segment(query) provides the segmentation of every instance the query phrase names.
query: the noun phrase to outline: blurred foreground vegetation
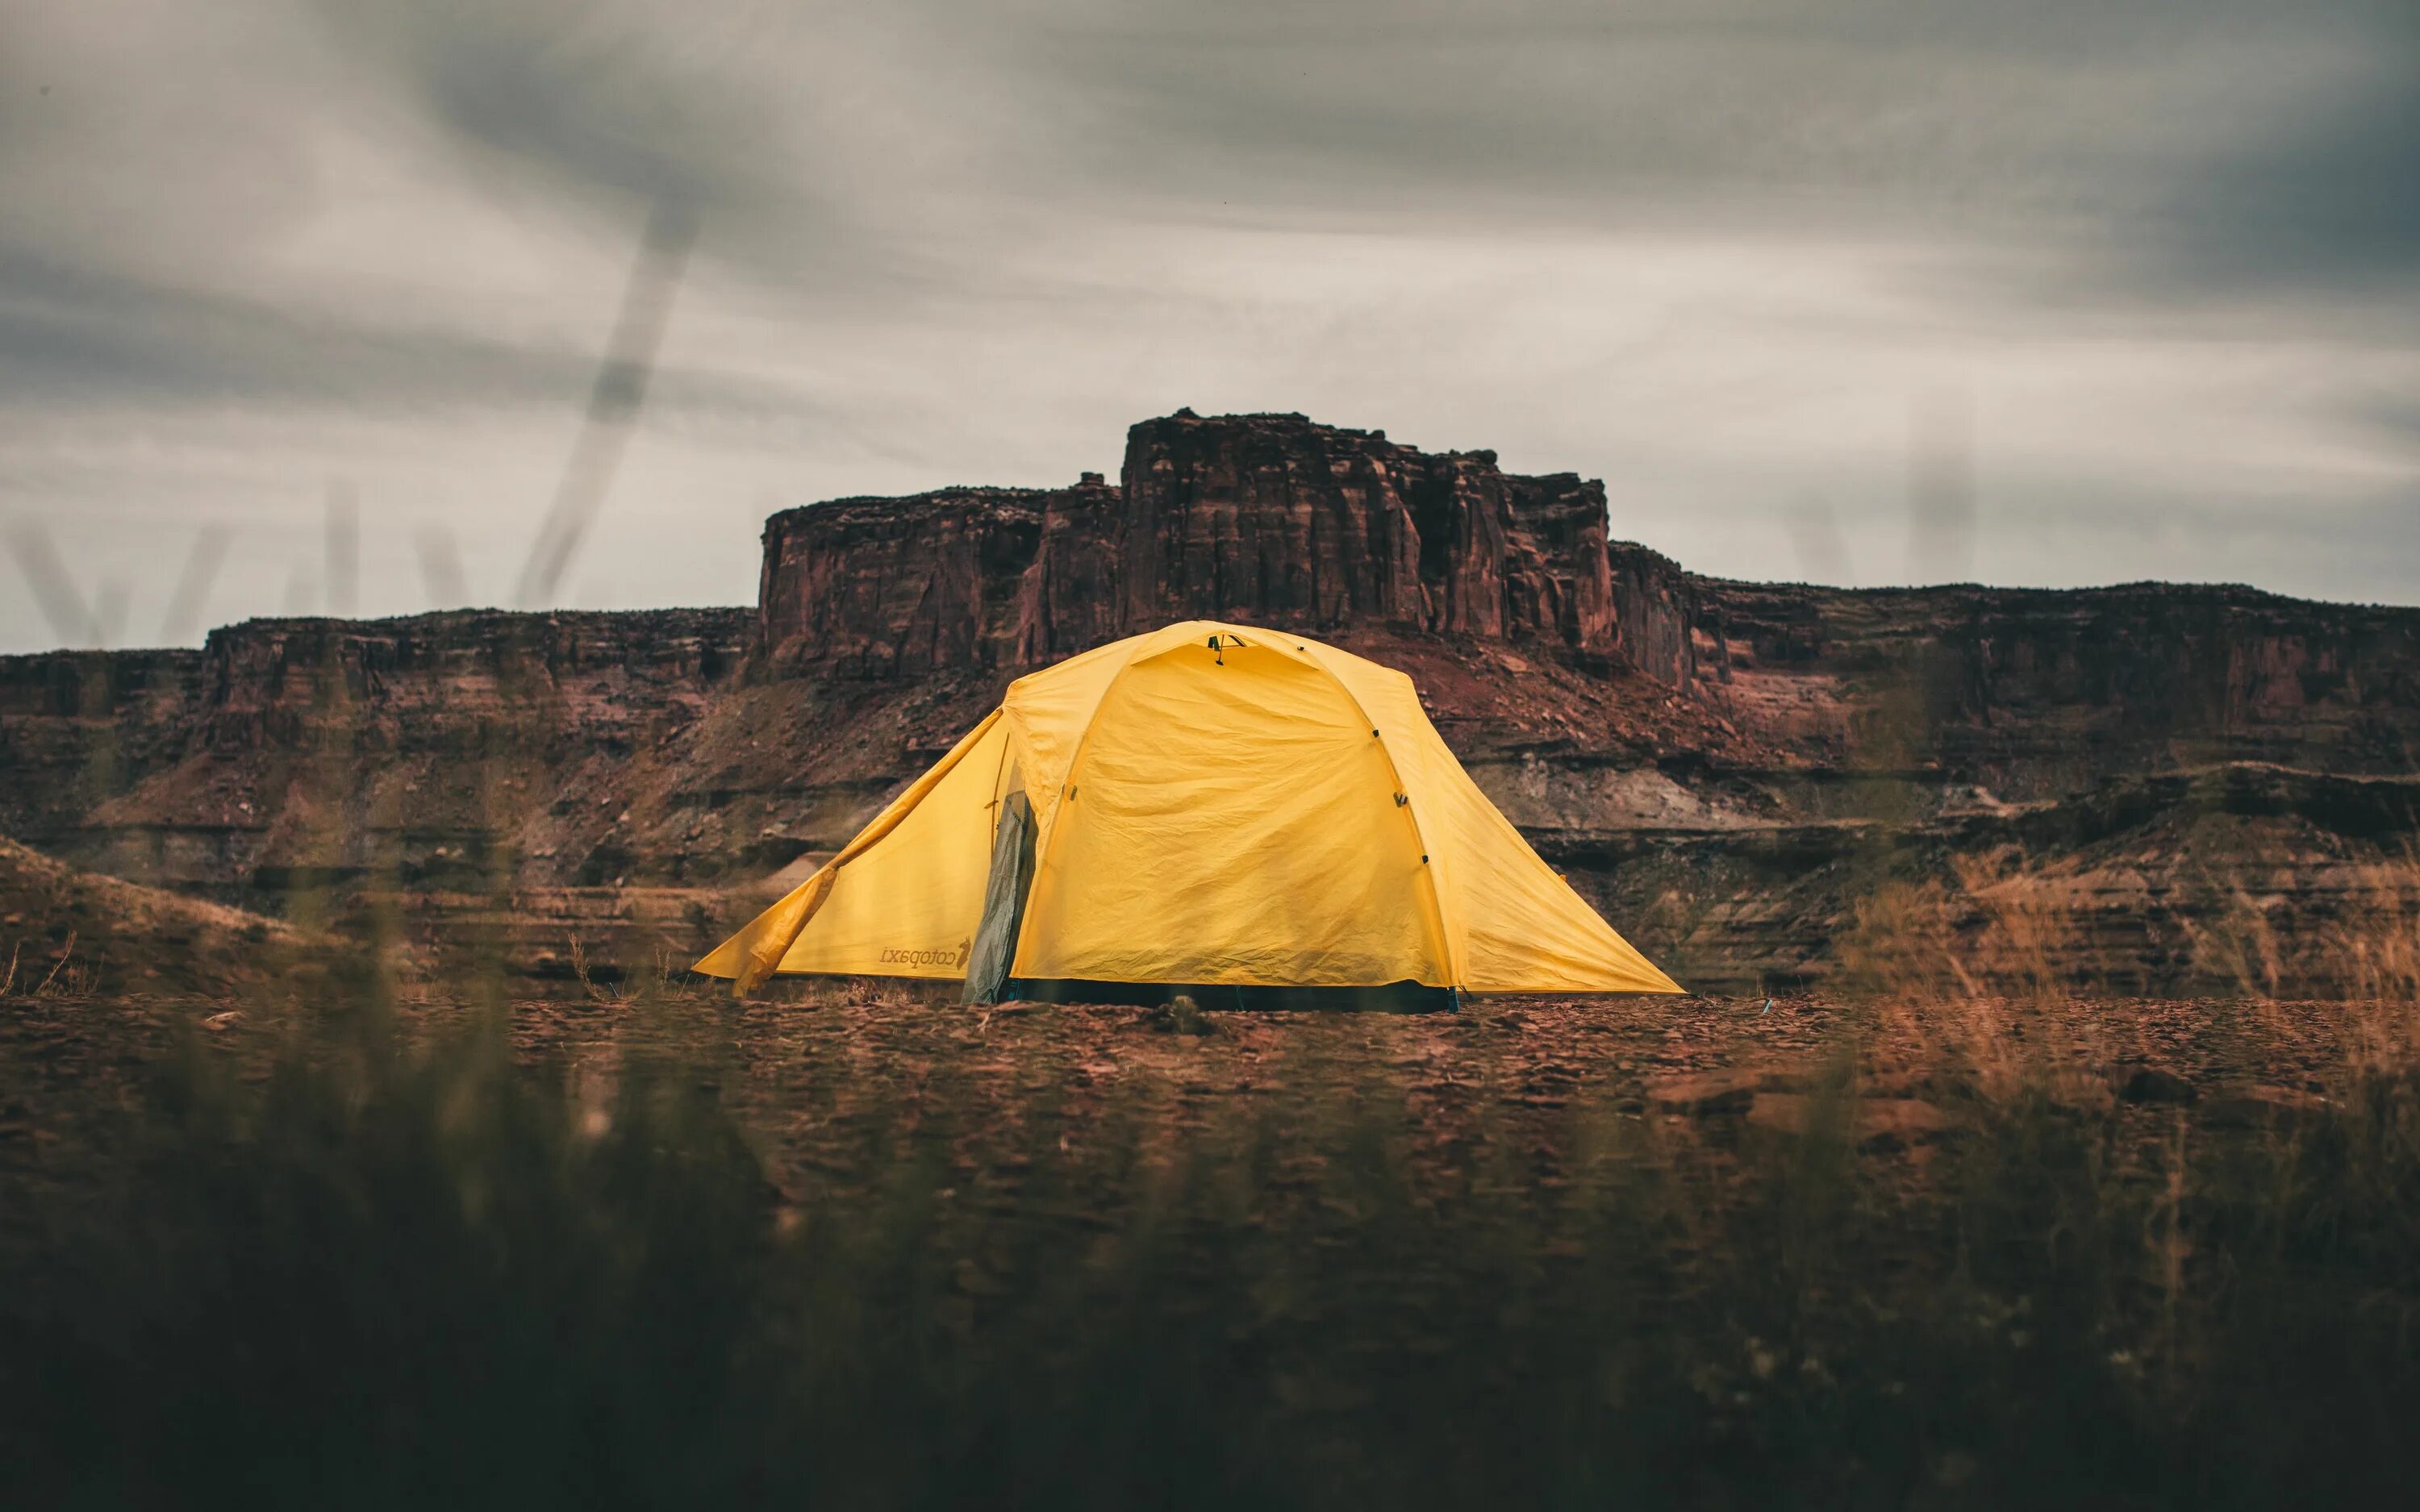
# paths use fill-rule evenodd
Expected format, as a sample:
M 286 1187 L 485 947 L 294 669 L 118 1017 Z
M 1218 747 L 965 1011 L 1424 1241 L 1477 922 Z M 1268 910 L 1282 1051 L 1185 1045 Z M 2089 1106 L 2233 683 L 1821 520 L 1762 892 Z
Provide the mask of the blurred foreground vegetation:
M 1044 1074 L 1015 1119 L 931 1067 L 912 1105 L 852 1097 L 847 1065 L 802 1063 L 799 1114 L 820 1131 L 814 1161 L 777 1163 L 735 1097 L 728 1007 L 706 1002 L 598 1005 L 661 1028 L 607 1061 L 517 1043 L 504 1009 L 414 1025 L 368 986 L 353 1001 L 282 1013 L 248 1057 L 192 1029 L 147 1059 L 87 1141 L 10 1172 L 0 1193 L 0 1449 L 21 1506 L 1192 1505 L 2324 1505 L 2402 1489 L 2420 1456 L 2420 1083 L 2408 1052 L 2355 1057 L 2325 1100 L 2281 1122 L 2205 1131 L 2180 1107 L 2146 1154 L 2126 1145 L 2117 1115 L 2061 1095 L 2047 1068 L 1962 1063 L 1958 1135 L 1915 1152 L 1869 1132 L 1847 1046 L 1815 1057 L 1802 1132 L 1745 1127 L 1715 1147 L 1609 1093 L 1553 1109 L 1563 1157 L 1544 1167 L 1511 1140 L 1446 1162 L 1379 1067 L 1337 1068 L 1322 1102 L 1115 1094 L 1073 1142 Z

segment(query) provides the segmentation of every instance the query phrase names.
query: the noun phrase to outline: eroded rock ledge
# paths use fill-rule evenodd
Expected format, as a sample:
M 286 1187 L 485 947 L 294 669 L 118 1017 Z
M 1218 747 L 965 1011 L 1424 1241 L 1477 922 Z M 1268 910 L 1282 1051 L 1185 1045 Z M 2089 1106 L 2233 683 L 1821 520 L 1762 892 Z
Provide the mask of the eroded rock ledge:
M 1091 474 L 1063 489 L 950 488 L 901 499 L 845 499 L 783 512 L 767 522 L 760 595 L 763 666 L 783 672 L 811 669 L 882 679 L 949 668 L 1005 668 L 1036 664 L 1180 618 L 1222 618 L 1316 631 L 1359 625 L 1473 636 L 1604 656 L 1618 648 L 1602 484 L 1567 474 L 1530 477 L 1504 472 L 1490 451 L 1429 455 L 1374 433 L 1319 425 L 1297 414 L 1204 417 L 1183 411 L 1131 427 L 1120 481 Z

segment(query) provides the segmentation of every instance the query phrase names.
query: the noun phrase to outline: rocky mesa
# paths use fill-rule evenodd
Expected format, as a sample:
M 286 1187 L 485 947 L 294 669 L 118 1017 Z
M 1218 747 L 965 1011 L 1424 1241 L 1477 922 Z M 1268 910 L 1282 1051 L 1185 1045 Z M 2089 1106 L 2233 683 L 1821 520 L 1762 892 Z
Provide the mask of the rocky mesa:
M 1177 618 L 1218 618 L 1320 632 L 1354 628 L 1512 640 L 1603 657 L 1617 649 L 1603 485 L 1566 474 L 1532 478 L 1502 471 L 1492 451 L 1432 455 L 1368 432 L 1318 425 L 1296 414 L 1204 418 L 1185 411 L 1131 427 L 1119 484 L 1093 472 L 1063 489 L 948 488 L 903 499 L 846 499 L 784 511 L 768 521 L 760 594 L 761 651 L 775 671 L 901 678 L 942 668 L 1034 666 Z
M 2310 603 L 2233 587 L 1846 589 L 1709 579 L 1620 537 L 1620 501 L 1590 479 L 1506 472 L 1491 452 L 1434 453 L 1297 416 L 1176 413 L 1131 427 L 1121 471 L 1049 490 L 971 486 L 790 508 L 767 521 L 755 609 L 530 615 L 464 610 L 379 622 L 263 620 L 215 631 L 203 650 L 0 657 L 0 831 L 86 868 L 263 910 L 411 932 L 430 945 L 494 948 L 535 974 L 557 970 L 573 937 L 608 968 L 682 956 L 838 843 L 1027 669 L 1174 618 L 1215 617 L 1312 631 L 1413 673 L 1449 741 L 1504 810 L 1627 933 L 1694 984 L 1727 991 L 1852 976 L 1885 985 L 1930 971 L 2015 984 L 2091 983 L 2132 991 L 2352 992 L 2420 911 L 2412 758 L 2420 747 L 2420 610 Z

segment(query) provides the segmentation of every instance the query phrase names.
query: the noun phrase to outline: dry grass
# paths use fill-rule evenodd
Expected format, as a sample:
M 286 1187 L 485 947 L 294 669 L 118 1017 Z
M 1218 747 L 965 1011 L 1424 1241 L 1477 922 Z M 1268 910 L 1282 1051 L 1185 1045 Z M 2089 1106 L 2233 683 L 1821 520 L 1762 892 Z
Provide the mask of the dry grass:
M 2116 904 L 2101 899 L 2062 870 L 2036 868 L 2012 846 L 1987 855 L 1952 856 L 1947 880 L 1888 883 L 1861 897 L 1837 943 L 1835 981 L 1841 990 L 1871 996 L 1936 999 L 1989 995 L 2041 1003 L 2142 991 L 2132 950 L 2118 971 L 2095 945 L 2095 928 Z M 2341 883 L 2316 918 L 2281 922 L 2287 900 L 2254 890 L 2241 872 L 2199 874 L 2175 910 L 2175 957 L 2160 979 L 2171 988 L 2259 1001 L 2337 999 L 2394 1004 L 2420 1001 L 2420 856 L 2408 852 L 2398 856 L 2340 866 L 2331 874 Z
M 93 993 L 101 978 L 101 960 L 84 961 L 77 958 L 78 933 L 71 928 L 64 940 L 48 956 L 47 968 L 41 957 L 24 963 L 24 940 L 13 941 L 6 972 L 0 972 L 0 1001 L 15 995 L 24 998 L 85 997 Z M 21 962 L 25 967 L 22 992 L 19 980 Z
M 1212 1036 L 1157 1033 L 1143 1011 L 1011 1005 L 984 1017 L 895 980 L 793 984 L 789 1001 L 749 1008 L 643 973 L 544 1012 L 366 1007 L 248 1016 L 243 1028 L 175 1045 L 33 1165 L 0 1162 L 0 1385 L 43 1388 L 3 1445 L 40 1502 L 172 1503 L 205 1482 L 255 1503 L 820 1500 L 883 1507 L 1002 1500 L 1090 1504 L 1965 1503 L 2224 1506 L 2374 1494 L 2411 1470 L 2400 1424 L 2420 1403 L 2420 1371 L 2399 1331 L 2420 1319 L 2420 1058 L 2382 1038 L 2289 1119 L 2252 1127 L 2111 1096 L 2111 1076 L 2187 1013 L 2096 1034 L 2043 996 L 1904 995 L 1857 1006 L 1486 1004 L 1461 1017 L 1206 1014 Z M 95 1042 L 93 1076 L 125 1056 Z M 2242 1015 L 2244 1036 L 2293 1027 Z

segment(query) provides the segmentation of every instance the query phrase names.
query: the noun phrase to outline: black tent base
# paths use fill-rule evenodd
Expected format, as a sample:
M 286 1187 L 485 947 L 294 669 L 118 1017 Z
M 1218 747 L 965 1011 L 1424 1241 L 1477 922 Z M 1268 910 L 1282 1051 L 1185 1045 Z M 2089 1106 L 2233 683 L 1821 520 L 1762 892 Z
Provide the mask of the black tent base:
M 1447 1012 L 1459 1011 L 1458 995 L 1450 988 L 1432 987 L 1409 981 L 1362 987 L 1282 987 L 1204 984 L 1115 982 L 1065 980 L 1012 980 L 1003 995 L 1005 998 L 1051 1003 L 1157 1006 L 1182 995 L 1205 1011 L 1229 1010 L 1309 1011 Z

